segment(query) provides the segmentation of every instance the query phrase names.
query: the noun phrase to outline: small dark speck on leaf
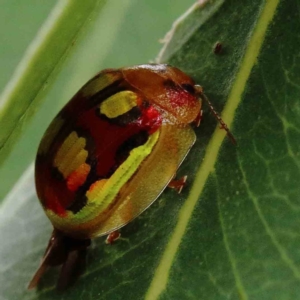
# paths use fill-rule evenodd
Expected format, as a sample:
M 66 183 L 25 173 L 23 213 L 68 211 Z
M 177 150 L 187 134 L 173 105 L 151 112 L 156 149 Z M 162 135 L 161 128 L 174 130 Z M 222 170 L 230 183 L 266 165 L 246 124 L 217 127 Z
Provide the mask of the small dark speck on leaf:
M 222 43 L 218 42 L 216 43 L 215 44 L 213 50 L 214 54 L 220 54 L 222 52 L 223 48 L 223 47 Z

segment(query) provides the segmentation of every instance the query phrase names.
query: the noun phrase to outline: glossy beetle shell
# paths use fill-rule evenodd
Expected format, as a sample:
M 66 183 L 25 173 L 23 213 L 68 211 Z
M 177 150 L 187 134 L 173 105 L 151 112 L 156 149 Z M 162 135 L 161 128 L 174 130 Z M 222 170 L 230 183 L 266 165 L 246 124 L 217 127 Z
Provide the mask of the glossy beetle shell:
M 141 65 L 128 68 L 103 70 L 82 87 L 78 92 L 60 112 L 49 126 L 41 142 L 36 160 L 35 173 L 37 193 L 47 215 L 56 229 L 71 237 L 84 239 L 107 234 L 125 225 L 145 210 L 160 194 L 168 184 L 195 141 L 195 135 L 189 124 L 198 117 L 201 107 L 201 103 L 195 90 L 193 80 L 180 70 L 167 65 Z

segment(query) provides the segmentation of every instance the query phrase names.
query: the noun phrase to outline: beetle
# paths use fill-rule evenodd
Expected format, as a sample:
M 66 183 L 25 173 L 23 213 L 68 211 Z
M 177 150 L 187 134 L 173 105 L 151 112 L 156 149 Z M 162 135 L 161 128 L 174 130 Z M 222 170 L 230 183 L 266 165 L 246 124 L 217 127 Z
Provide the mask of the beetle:
M 214 110 L 211 104 L 203 93 L 201 86 L 195 84 L 192 79 L 178 68 L 163 64 L 147 64 L 117 69 L 107 69 L 99 73 L 84 85 L 56 116 L 44 134 L 38 149 L 35 165 L 35 179 L 37 194 L 44 210 L 53 225 L 54 229 L 40 266 L 29 284 L 29 289 L 36 287 L 47 267 L 62 265 L 57 285 L 58 289 L 63 289 L 71 284 L 83 270 L 87 248 L 94 237 L 108 235 L 107 243 L 111 243 L 119 237 L 118 229 L 127 224 L 139 215 L 153 203 L 167 186 L 174 188 L 179 192 L 184 185 L 186 176 L 178 180 L 172 178 L 197 138 L 190 124 L 194 122 L 199 125 L 202 114 L 201 108 L 203 99 L 207 102 L 211 110 L 231 138 L 233 138 L 226 125 Z

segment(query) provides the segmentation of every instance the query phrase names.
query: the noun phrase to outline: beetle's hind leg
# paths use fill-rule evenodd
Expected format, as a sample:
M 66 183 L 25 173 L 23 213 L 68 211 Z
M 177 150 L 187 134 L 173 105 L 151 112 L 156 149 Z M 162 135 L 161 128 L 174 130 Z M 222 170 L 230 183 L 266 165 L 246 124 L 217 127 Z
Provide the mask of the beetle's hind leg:
M 54 229 L 45 252 L 43 258 L 39 267 L 28 286 L 28 289 L 32 289 L 36 287 L 46 270 L 50 267 L 62 265 L 59 278 L 57 283 L 57 287 L 59 290 L 63 290 L 72 284 L 79 276 L 84 270 L 86 257 L 87 249 L 91 242 L 89 239 L 84 240 L 80 240 L 68 237 L 67 237 L 61 232 L 55 229 Z
M 76 249 L 69 251 L 66 260 L 62 266 L 57 284 L 57 290 L 62 291 L 73 284 L 84 271 L 86 267 L 86 259 L 87 251 L 86 247 L 81 247 L 83 248 Z

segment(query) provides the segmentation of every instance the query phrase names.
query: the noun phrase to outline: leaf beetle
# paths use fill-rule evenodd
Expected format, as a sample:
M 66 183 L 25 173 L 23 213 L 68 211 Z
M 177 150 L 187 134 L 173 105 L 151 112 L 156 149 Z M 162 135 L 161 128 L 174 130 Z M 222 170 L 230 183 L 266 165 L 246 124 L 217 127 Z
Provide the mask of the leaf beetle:
M 177 180 L 173 179 L 174 175 L 196 140 L 196 136 L 190 124 L 194 122 L 199 126 L 202 114 L 201 107 L 203 98 L 231 139 L 234 140 L 226 125 L 214 110 L 201 88 L 187 75 L 177 68 L 163 64 L 146 64 L 118 69 L 108 69 L 100 72 L 83 86 L 55 117 L 41 140 L 35 162 L 35 178 L 37 194 L 44 210 L 53 225 L 54 229 L 40 266 L 31 281 L 28 288 L 35 288 L 46 269 L 53 266 L 62 265 L 57 285 L 59 289 L 63 289 L 72 283 L 81 272 L 83 267 L 87 248 L 94 237 L 108 235 L 107 243 L 111 243 L 119 237 L 118 229 L 129 223 L 151 205 L 168 185 L 180 192 L 186 180 L 186 176 Z

